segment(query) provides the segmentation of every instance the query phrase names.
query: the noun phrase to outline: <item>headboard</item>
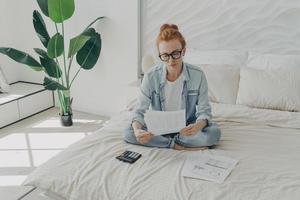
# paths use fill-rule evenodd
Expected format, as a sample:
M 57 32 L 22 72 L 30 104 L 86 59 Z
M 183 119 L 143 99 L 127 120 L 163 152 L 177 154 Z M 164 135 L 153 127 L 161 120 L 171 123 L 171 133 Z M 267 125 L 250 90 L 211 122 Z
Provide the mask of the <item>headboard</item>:
M 200 50 L 228 50 L 255 51 L 263 53 L 290 54 L 300 54 L 300 0 L 162 0 L 142 0 L 140 8 L 141 21 L 140 26 L 140 33 L 141 37 L 140 46 L 140 58 L 145 55 L 157 55 L 155 40 L 158 33 L 160 25 L 164 23 L 176 23 L 181 31 L 186 38 L 188 47 Z

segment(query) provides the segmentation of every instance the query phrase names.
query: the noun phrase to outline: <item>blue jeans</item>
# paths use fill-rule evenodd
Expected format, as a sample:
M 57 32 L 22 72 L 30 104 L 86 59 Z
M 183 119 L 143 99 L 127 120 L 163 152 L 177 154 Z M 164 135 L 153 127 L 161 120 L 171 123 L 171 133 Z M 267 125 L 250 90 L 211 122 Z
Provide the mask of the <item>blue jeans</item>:
M 148 147 L 169 148 L 173 148 L 175 144 L 176 143 L 185 147 L 197 147 L 212 146 L 217 144 L 220 139 L 221 133 L 220 129 L 218 128 L 217 124 L 213 123 L 211 124 L 213 125 L 208 126 L 200 131 L 194 135 L 190 136 L 183 136 L 178 133 L 173 133 L 171 134 L 154 136 L 148 143 L 142 144 L 137 141 L 132 127 L 131 124 L 123 131 L 123 136 L 124 140 L 128 143 L 139 145 L 148 146 Z

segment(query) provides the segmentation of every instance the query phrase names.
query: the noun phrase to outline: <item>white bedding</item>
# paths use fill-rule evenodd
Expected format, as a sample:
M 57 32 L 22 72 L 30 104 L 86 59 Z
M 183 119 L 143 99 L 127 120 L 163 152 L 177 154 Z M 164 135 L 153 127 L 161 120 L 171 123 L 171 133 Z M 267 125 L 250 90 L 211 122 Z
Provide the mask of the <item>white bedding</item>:
M 40 167 L 28 177 L 24 184 L 33 185 L 69 200 L 106 200 L 110 199 L 115 200 L 123 199 L 145 200 L 149 199 L 158 200 L 188 200 L 204 200 L 223 199 L 227 200 L 242 199 L 300 199 L 300 113 L 257 109 L 234 105 L 212 104 L 213 114 L 222 131 L 222 138 L 217 149 L 194 152 L 150 148 L 128 144 L 122 141 L 121 131 L 128 121 L 129 113 L 124 112 L 119 116 L 112 118 L 108 124 L 102 129 L 73 145 Z M 228 156 L 240 161 L 223 184 L 219 184 L 202 180 L 185 178 L 179 175 L 185 159 L 188 154 L 212 154 Z M 125 150 L 131 150 L 139 152 L 144 156 L 134 164 L 129 164 L 118 161 L 115 157 Z

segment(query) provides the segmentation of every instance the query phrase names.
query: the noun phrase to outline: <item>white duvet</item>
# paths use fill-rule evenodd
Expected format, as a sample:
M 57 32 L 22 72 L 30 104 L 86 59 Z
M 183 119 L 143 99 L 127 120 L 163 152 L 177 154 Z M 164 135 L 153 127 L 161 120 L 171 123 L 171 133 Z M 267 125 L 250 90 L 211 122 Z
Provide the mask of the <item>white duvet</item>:
M 293 199 L 300 199 L 300 113 L 296 113 L 258 109 L 254 109 L 242 106 L 232 105 L 212 104 L 213 114 L 222 131 L 222 138 L 217 149 L 193 152 L 165 149 L 151 148 L 127 144 L 122 139 L 121 132 L 124 126 L 128 123 L 129 113 L 124 112 L 110 120 L 105 127 L 70 147 L 40 167 L 27 178 L 24 184 L 36 186 L 63 199 L 74 200 L 156 200 L 204 200 L 223 199 L 227 200 L 244 199 L 280 199 L 284 200 Z M 238 164 L 223 184 L 196 179 L 185 178 L 180 175 L 187 154 L 211 154 L 227 156 L 239 160 Z M 129 164 L 118 161 L 115 157 L 125 150 L 132 150 L 142 153 L 142 157 L 135 164 Z

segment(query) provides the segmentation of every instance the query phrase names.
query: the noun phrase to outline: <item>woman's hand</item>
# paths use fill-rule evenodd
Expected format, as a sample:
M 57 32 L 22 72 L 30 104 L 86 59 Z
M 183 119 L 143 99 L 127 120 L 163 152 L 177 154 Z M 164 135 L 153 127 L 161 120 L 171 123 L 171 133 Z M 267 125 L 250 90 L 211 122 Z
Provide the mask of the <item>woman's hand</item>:
M 193 124 L 190 124 L 184 128 L 180 131 L 180 134 L 186 136 L 190 136 L 194 135 L 204 128 L 207 124 L 207 120 L 201 120 Z
M 190 124 L 184 128 L 180 131 L 180 134 L 184 136 L 190 136 L 194 135 L 200 130 L 198 126 L 195 124 Z
M 140 142 L 142 144 L 148 143 L 152 138 L 154 135 L 150 132 L 145 131 L 145 130 L 140 129 L 136 129 L 135 128 L 134 133 L 138 142 Z

